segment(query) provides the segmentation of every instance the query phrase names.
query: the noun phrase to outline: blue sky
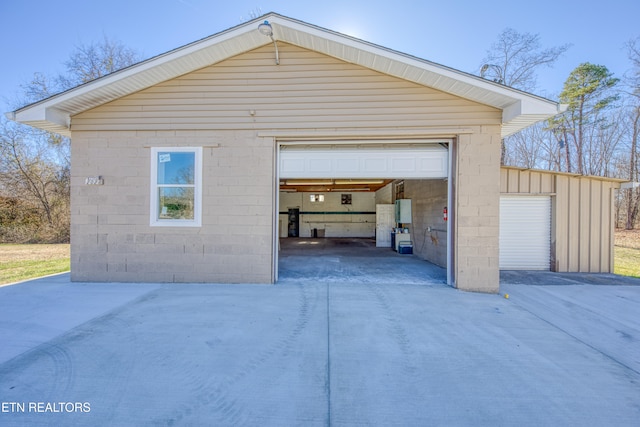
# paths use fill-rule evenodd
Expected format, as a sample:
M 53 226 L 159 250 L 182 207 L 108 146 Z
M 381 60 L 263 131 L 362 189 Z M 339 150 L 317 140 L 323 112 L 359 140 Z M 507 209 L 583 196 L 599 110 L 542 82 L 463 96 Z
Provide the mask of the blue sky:
M 560 90 L 569 73 L 582 62 L 590 62 L 606 66 L 619 77 L 630 67 L 624 45 L 629 39 L 640 36 L 640 1 L 610 0 L 603 2 L 588 0 L 538 0 L 534 2 L 521 2 L 490 0 L 408 1 L 348 1 L 325 0 L 321 2 L 287 1 L 135 0 L 0 0 L 0 55 L 2 62 L 0 69 L 0 110 L 10 110 L 7 100 L 13 97 L 35 72 L 53 75 L 64 71 L 64 62 L 77 45 L 98 41 L 106 36 L 140 52 L 145 58 L 159 54 L 239 24 L 249 19 L 251 12 L 267 13 L 271 11 L 339 32 L 343 32 L 368 41 L 464 71 L 476 73 L 487 50 L 500 32 L 507 27 L 540 35 L 542 43 L 546 47 L 569 43 L 573 45 L 554 68 L 539 73 L 539 88 L 535 93 L 553 98 Z

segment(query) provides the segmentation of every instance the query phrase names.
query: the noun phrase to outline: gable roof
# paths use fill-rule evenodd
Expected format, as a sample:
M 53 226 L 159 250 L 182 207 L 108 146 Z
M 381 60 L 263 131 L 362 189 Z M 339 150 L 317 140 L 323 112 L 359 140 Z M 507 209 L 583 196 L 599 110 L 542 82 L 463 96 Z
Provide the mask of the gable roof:
M 119 98 L 271 43 L 271 39 L 257 31 L 257 25 L 267 19 L 271 25 L 274 39 L 331 56 L 335 58 L 502 110 L 502 136 L 508 136 L 539 121 L 553 116 L 563 111 L 562 106 L 555 102 L 496 83 L 479 77 L 297 20 L 273 13 L 269 14 L 152 58 L 6 114 L 10 119 L 42 129 L 69 136 L 72 116 Z

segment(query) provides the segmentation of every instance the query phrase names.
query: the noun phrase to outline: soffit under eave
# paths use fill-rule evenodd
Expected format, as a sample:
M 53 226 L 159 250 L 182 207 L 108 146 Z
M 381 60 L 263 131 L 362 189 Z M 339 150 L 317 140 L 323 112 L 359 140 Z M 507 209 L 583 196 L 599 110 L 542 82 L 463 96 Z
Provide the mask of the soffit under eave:
M 502 123 L 501 133 L 501 137 L 504 138 L 511 135 L 516 133 L 536 123 L 546 120 L 555 115 L 556 114 L 539 114 L 537 115 L 523 115 L 506 123 Z

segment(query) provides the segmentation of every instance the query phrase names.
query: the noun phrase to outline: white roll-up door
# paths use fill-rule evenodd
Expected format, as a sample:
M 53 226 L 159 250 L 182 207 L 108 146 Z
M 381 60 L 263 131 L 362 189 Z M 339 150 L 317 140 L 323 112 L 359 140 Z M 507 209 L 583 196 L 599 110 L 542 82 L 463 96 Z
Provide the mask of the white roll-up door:
M 279 174 L 281 178 L 398 178 L 402 179 L 415 178 L 446 178 L 448 174 L 448 149 L 436 143 L 420 144 L 411 144 L 407 146 L 387 146 L 381 142 L 375 144 L 360 143 L 357 147 L 353 146 L 343 147 L 338 144 L 331 146 L 307 146 L 293 145 L 281 147 L 279 160 L 280 168 Z
M 551 206 L 551 198 L 547 196 L 502 196 L 500 202 L 500 219 L 499 264 L 500 269 L 510 270 L 550 270 Z

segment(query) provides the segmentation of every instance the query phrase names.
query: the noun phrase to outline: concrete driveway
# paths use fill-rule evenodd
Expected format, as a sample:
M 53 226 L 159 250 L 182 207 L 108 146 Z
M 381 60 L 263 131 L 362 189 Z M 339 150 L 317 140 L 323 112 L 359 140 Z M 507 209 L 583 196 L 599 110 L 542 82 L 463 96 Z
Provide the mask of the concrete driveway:
M 351 280 L 318 280 L 309 274 L 291 272 L 276 285 L 120 284 L 69 283 L 67 274 L 0 288 L 0 426 L 50 425 L 135 426 L 149 425 L 376 426 L 441 425 L 445 426 L 638 425 L 640 414 L 640 286 L 580 285 L 557 286 L 504 283 L 502 288 L 511 296 L 464 293 L 448 287 L 439 280 L 421 282 L 398 274 L 395 281 L 387 277 L 367 276 L 351 264 L 342 268 Z M 332 261 L 319 257 L 320 266 Z M 348 264 L 332 255 L 334 263 Z

